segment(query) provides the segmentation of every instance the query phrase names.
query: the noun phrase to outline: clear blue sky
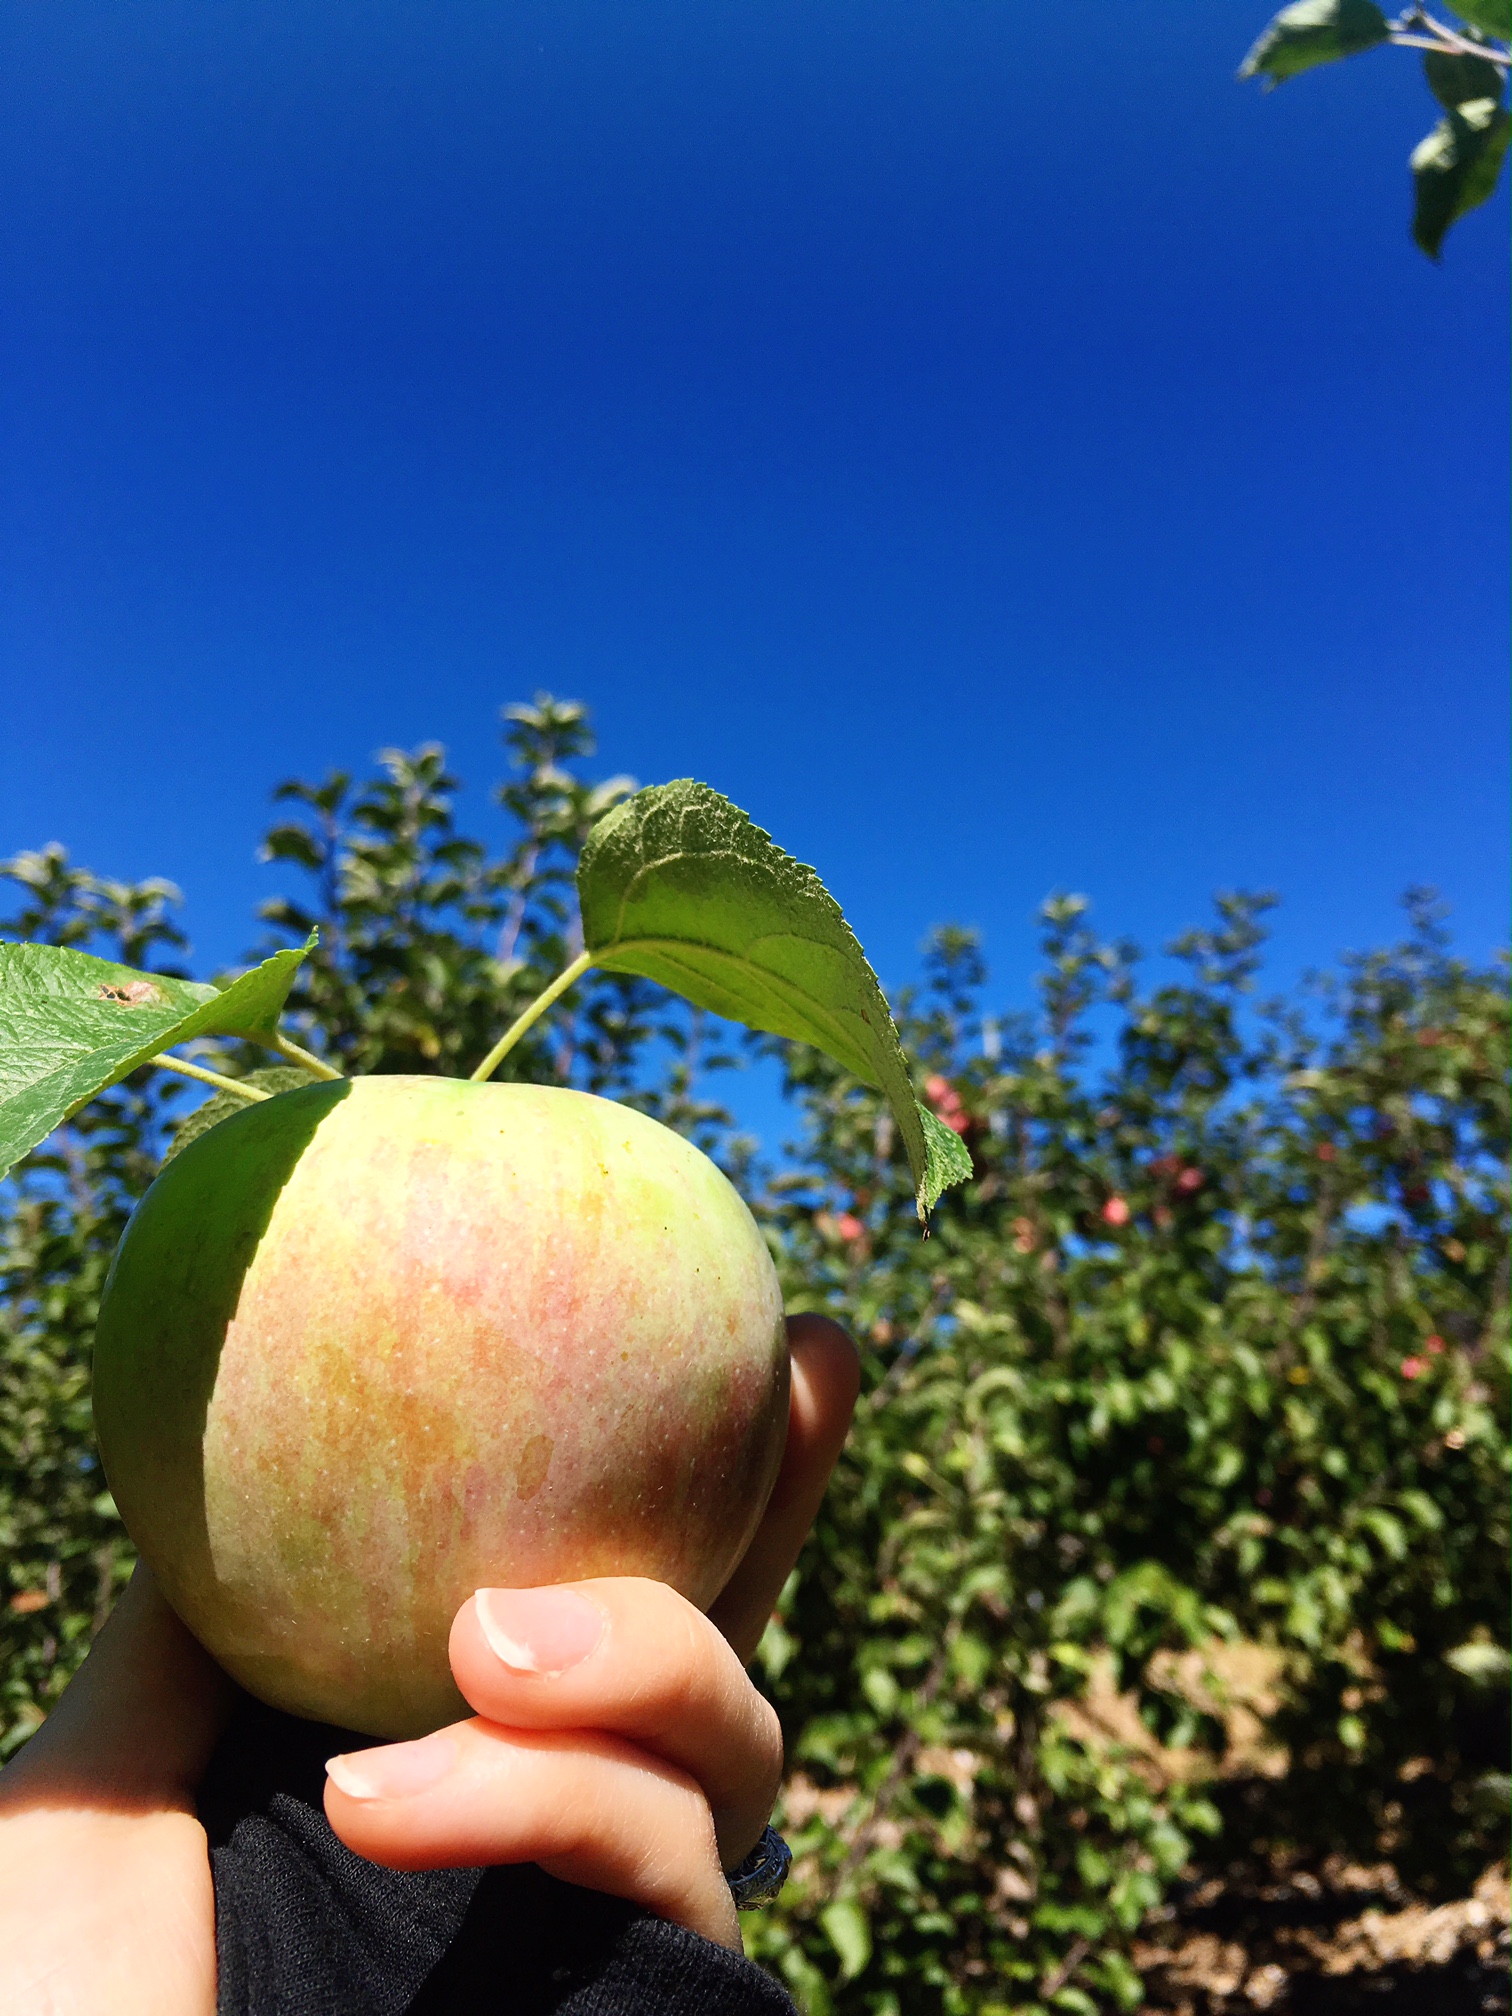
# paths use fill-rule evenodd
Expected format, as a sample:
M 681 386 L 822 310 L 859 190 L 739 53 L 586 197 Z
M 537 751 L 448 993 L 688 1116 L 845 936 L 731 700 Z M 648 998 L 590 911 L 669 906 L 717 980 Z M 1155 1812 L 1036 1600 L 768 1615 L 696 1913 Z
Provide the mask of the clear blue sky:
M 1439 883 L 1472 954 L 1505 938 L 1507 898 L 1507 195 L 1457 228 L 1436 271 L 1409 245 L 1406 155 L 1433 117 L 1412 58 L 1387 51 L 1262 97 L 1232 76 L 1267 0 L 822 0 L 120 0 L 0 3 L 0 852 L 59 838 L 100 871 L 179 880 L 203 969 L 244 952 L 270 873 L 253 862 L 271 784 L 431 737 L 447 742 L 485 826 L 499 703 L 544 686 L 594 705 L 606 770 L 710 780 L 821 869 L 890 982 L 910 976 L 925 928 L 948 917 L 982 926 L 1004 996 L 1023 998 L 1035 902 L 1056 885 L 1088 890 L 1106 927 L 1156 944 L 1199 918 L 1214 886 L 1278 887 L 1281 974 L 1388 935 L 1404 884 Z

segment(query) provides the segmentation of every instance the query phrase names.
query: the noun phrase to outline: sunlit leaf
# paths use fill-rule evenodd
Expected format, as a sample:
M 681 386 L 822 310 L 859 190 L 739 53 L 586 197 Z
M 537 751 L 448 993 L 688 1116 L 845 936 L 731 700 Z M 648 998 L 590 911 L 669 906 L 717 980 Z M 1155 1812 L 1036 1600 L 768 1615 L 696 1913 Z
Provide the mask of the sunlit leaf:
M 1272 86 L 1305 71 L 1361 52 L 1387 41 L 1390 28 L 1385 14 L 1370 0 L 1299 0 L 1276 15 L 1251 48 L 1238 72 L 1242 80 L 1258 76 Z
M 1509 115 L 1493 98 L 1460 104 L 1414 149 L 1410 162 L 1417 192 L 1412 237 L 1429 258 L 1438 259 L 1444 237 L 1454 222 L 1487 200 L 1495 188 L 1508 143 Z
M 1504 41 L 1512 38 L 1512 0 L 1449 0 L 1450 10 L 1470 26 Z
M 48 945 L 0 944 L 0 1176 L 90 1099 L 167 1049 L 200 1036 L 264 1037 L 272 1033 L 298 967 L 314 943 L 313 935 L 304 948 L 278 952 L 224 989 L 148 973 L 83 953 Z
M 872 1943 L 869 1922 L 863 1909 L 853 1898 L 833 1900 L 820 1914 L 820 1924 L 840 1960 L 842 1982 L 854 1979 L 865 1969 L 871 1957 Z
M 697 1005 L 759 1030 L 812 1044 L 887 1098 L 909 1158 L 921 1217 L 946 1187 L 969 1179 L 972 1161 L 958 1135 L 916 1100 L 886 998 L 849 925 L 814 870 L 784 852 L 738 808 L 704 784 L 682 780 L 642 790 L 601 820 L 588 839 L 577 871 L 585 945 L 597 967 L 655 979 Z
M 1444 1655 L 1447 1665 L 1474 1685 L 1488 1690 L 1505 1689 L 1512 1671 L 1512 1656 L 1505 1647 L 1487 1641 L 1473 1640 L 1453 1648 Z

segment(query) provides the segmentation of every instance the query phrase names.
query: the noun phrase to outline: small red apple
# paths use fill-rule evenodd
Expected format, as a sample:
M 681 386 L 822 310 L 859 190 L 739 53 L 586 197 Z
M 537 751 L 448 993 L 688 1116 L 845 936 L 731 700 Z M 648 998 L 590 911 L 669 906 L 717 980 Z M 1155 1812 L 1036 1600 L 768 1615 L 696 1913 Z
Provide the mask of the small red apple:
M 971 1124 L 956 1088 L 949 1080 L 939 1074 L 934 1074 L 926 1079 L 924 1087 L 926 1098 L 939 1119 L 954 1131 L 964 1136 Z
M 715 1165 L 682 1138 L 632 1109 L 562 1088 L 381 1076 L 301 1088 L 250 1107 L 208 1131 L 165 1167 L 138 1208 L 109 1275 L 96 1337 L 95 1410 L 106 1473 L 128 1528 L 177 1612 L 233 1677 L 273 1705 L 382 1737 L 412 1736 L 466 1713 L 447 1668 L 453 1614 L 474 1588 L 630 1573 L 658 1578 L 707 1607 L 744 1551 L 768 1497 L 785 1438 L 788 1370 L 780 1294 L 772 1261 L 747 1208 Z

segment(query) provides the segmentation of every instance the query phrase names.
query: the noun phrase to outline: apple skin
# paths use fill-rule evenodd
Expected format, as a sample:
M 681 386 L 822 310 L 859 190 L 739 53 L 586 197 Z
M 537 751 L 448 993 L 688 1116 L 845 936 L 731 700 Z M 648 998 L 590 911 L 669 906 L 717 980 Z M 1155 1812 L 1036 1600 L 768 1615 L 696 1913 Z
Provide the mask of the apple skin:
M 447 1639 L 455 1611 L 477 1586 L 526 1586 L 609 1574 L 654 1576 L 706 1609 L 745 1550 L 770 1494 L 786 1434 L 788 1362 L 776 1270 L 750 1213 L 725 1177 L 690 1143 L 629 1107 L 565 1089 L 399 1076 L 310 1085 L 249 1107 L 200 1136 L 162 1171 L 138 1207 L 110 1270 L 96 1334 L 94 1415 L 107 1478 L 130 1533 L 177 1613 L 235 1679 L 273 1706 L 384 1738 L 415 1736 L 468 1712 L 447 1667 Z

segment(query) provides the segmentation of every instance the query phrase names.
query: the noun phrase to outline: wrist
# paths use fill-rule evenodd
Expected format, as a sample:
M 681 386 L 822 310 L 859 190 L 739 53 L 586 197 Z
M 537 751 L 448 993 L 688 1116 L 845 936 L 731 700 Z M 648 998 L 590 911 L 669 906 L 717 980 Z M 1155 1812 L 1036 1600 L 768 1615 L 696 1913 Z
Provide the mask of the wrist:
M 86 1660 L 46 1722 L 0 1776 L 0 1811 L 45 1803 L 50 1807 L 193 1812 L 197 1786 L 234 1701 L 234 1687 L 168 1607 L 145 1568 L 139 1566 Z

